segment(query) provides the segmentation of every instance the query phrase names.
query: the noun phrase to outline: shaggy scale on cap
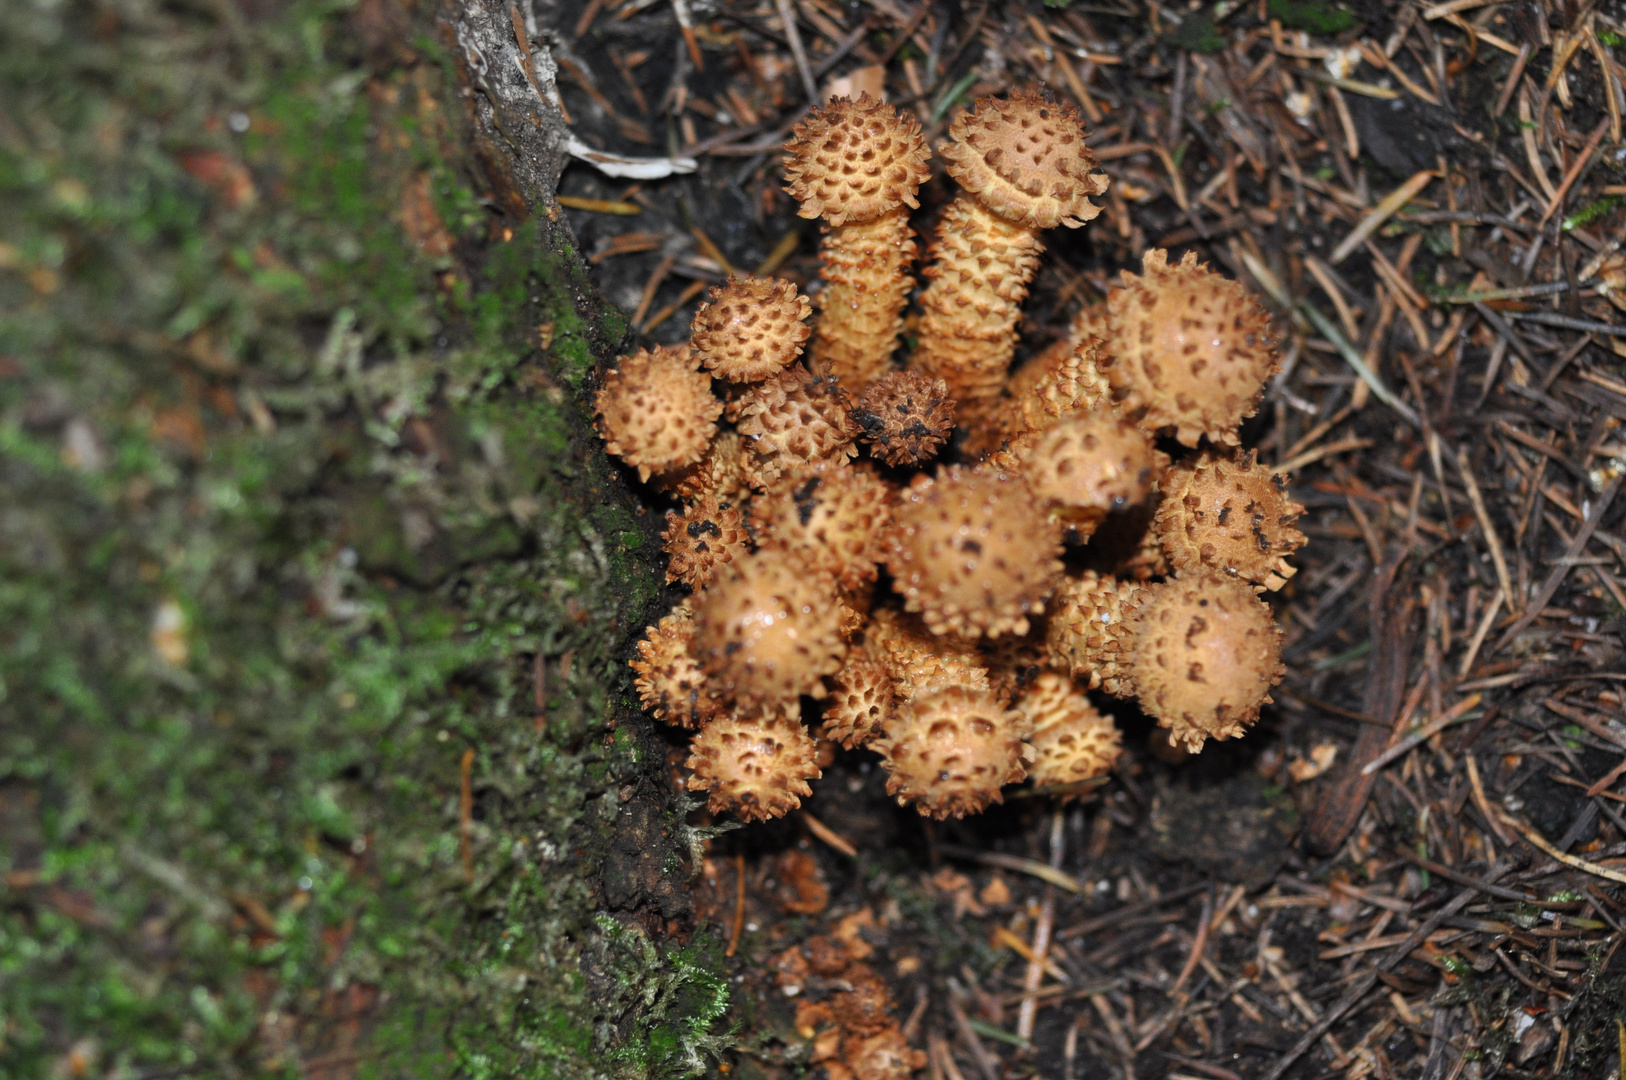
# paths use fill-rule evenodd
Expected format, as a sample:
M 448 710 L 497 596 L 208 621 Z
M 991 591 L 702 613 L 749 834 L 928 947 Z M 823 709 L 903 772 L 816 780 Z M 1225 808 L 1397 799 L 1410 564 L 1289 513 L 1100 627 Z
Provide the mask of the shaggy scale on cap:
M 718 568 L 749 552 L 749 539 L 739 510 L 718 500 L 716 496 L 707 494 L 679 512 L 669 510 L 666 515 L 667 527 L 663 533 L 663 548 L 670 558 L 666 578 L 668 583 L 679 581 L 698 590 L 710 581 Z
M 855 456 L 854 442 L 859 428 L 850 416 L 850 403 L 839 382 L 829 376 L 814 376 L 798 364 L 752 387 L 736 404 L 737 427 L 761 462 L 761 471 L 770 482 L 786 471 L 794 471 L 822 463 L 837 463 Z
M 730 278 L 725 285 L 711 288 L 708 303 L 698 308 L 691 324 L 691 346 L 701 366 L 719 379 L 742 383 L 759 382 L 794 363 L 812 331 L 806 321 L 812 310 L 808 299 L 800 295 L 792 282 L 771 278 Z
M 739 559 L 726 568 L 695 601 L 695 652 L 718 694 L 746 705 L 772 706 L 790 702 L 801 694 L 823 695 L 822 677 L 838 671 L 847 648 L 841 633 L 842 610 L 833 580 L 826 575 L 813 572 L 782 550 L 769 548 Z
M 885 529 L 890 522 L 891 488 L 868 464 L 847 466 L 826 465 L 786 479 L 765 501 L 761 512 L 763 541 L 773 541 L 812 568 L 831 574 L 843 588 L 855 588 L 877 576 L 877 565 L 886 555 Z
M 1057 592 L 1048 624 L 1048 654 L 1052 665 L 1072 676 L 1086 680 L 1088 687 L 1119 696 L 1130 693 L 1128 662 L 1131 628 L 1138 608 L 1144 599 L 1146 586 L 1132 582 L 1123 582 L 1088 571 L 1080 578 L 1067 580 Z
M 901 495 L 894 517 L 888 566 L 908 610 L 920 612 L 933 634 L 954 633 L 972 637 L 1027 633 L 1029 614 L 1039 614 L 1061 568 L 1059 532 L 1020 477 L 990 468 L 974 469 L 950 466 L 940 469 L 934 479 L 920 478 Z
M 635 687 L 641 703 L 655 718 L 680 727 L 693 729 L 725 711 L 723 704 L 711 693 L 707 679 L 693 653 L 694 624 L 692 607 L 686 601 L 648 629 L 637 647 L 638 656 L 630 665 L 636 676 Z
M 929 153 L 915 117 L 862 93 L 856 101 L 844 97 L 832 99 L 797 123 L 785 148 L 786 191 L 800 204 L 799 215 L 807 219 L 823 217 L 833 226 L 869 221 L 904 206 L 917 209 L 916 190 L 930 176 Z
M 682 468 L 700 460 L 714 436 L 722 405 L 711 392 L 710 379 L 698 371 L 688 348 L 661 346 L 622 358 L 618 368 L 605 372 L 603 388 L 596 395 L 597 430 L 606 443 L 606 450 L 638 470 L 640 479 L 647 481 L 652 474 Z
M 1236 459 L 1205 453 L 1193 462 L 1182 463 L 1167 474 L 1161 484 L 1163 498 L 1157 510 L 1156 530 L 1169 562 L 1178 573 L 1207 568 L 1238 577 L 1272 591 L 1280 588 L 1297 570 L 1286 561 L 1307 539 L 1293 524 L 1305 509 L 1287 494 L 1283 480 L 1269 468 L 1257 463 L 1255 451 Z
M 889 371 L 874 381 L 862 392 L 851 414 L 861 431 L 859 438 L 868 445 L 873 456 L 892 466 L 916 467 L 936 455 L 953 431 L 955 402 L 949 395 L 946 382 L 913 371 Z
M 1107 299 L 1113 360 L 1106 373 L 1127 411 L 1151 432 L 1171 427 L 1181 445 L 1195 446 L 1203 434 L 1218 445 L 1237 446 L 1240 421 L 1252 415 L 1265 382 L 1278 368 L 1267 314 L 1244 287 L 1199 264 L 1193 252 L 1171 267 L 1164 249 L 1152 249 L 1144 254 L 1142 276 L 1123 271 L 1120 285 L 1111 290 Z
M 983 97 L 957 116 L 949 129 L 950 141 L 939 147 L 950 175 L 991 210 L 1007 220 L 1030 229 L 1050 229 L 1062 224 L 1075 229 L 1099 214 L 1101 208 L 1088 200 L 1107 191 L 1108 177 L 1094 171 L 1098 162 L 1085 144 L 1086 134 L 1079 111 L 1041 91 L 1017 90 L 1005 98 Z
M 1122 752 L 1122 736 L 1111 719 L 1100 714 L 1069 678 L 1054 672 L 1043 672 L 1017 700 L 1014 707 L 1027 717 L 1033 729 L 1027 740 L 1034 750 L 1034 759 L 1026 771 L 1037 789 L 1058 788 L 1109 775 Z
M 1237 738 L 1257 719 L 1260 705 L 1271 700 L 1267 691 L 1286 674 L 1281 661 L 1281 633 L 1267 605 L 1244 583 L 1208 571 L 1147 586 L 1146 596 L 1135 621 L 1129 661 L 1130 678 L 1142 709 L 1168 731 L 1169 742 L 1196 753 L 1207 738 Z
M 760 714 L 720 716 L 708 723 L 691 742 L 691 753 L 686 764 L 693 773 L 687 784 L 689 790 L 709 792 L 708 809 L 713 813 L 730 812 L 745 822 L 781 817 L 800 806 L 801 799 L 811 795 L 810 781 L 822 776 L 815 762 L 815 744 L 796 715 L 776 711 Z
M 897 699 L 896 686 L 885 664 L 869 655 L 855 651 L 849 655 L 843 668 L 831 678 L 831 690 L 824 702 L 823 736 L 849 749 L 865 745 L 882 734 L 884 725 L 894 711 Z
M 900 805 L 913 803 L 924 816 L 940 819 L 981 812 L 988 804 L 1001 801 L 1000 787 L 1023 780 L 1026 755 L 1032 753 L 1023 741 L 1029 726 L 1021 714 L 1006 708 L 989 692 L 954 686 L 917 696 L 901 707 L 886 736 L 870 745 L 880 753 L 889 775 L 887 794 L 896 796 Z

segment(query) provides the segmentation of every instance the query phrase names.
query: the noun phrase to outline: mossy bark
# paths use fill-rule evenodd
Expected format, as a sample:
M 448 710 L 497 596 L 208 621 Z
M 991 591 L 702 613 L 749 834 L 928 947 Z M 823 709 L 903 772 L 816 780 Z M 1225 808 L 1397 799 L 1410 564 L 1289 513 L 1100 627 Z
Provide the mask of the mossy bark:
M 511 8 L 496 0 L 440 8 L 412 0 L 17 1 L 0 11 L 0 494 L 0 1073 L 24 1078 L 83 1063 L 92 1076 L 261 1075 L 667 1076 L 695 1069 L 715 1044 L 726 995 L 712 938 L 685 926 L 683 823 L 664 780 L 665 752 L 628 695 L 628 643 L 661 601 L 655 526 L 600 451 L 588 420 L 595 368 L 624 344 L 626 321 L 595 296 L 552 198 L 563 128 L 521 67 Z

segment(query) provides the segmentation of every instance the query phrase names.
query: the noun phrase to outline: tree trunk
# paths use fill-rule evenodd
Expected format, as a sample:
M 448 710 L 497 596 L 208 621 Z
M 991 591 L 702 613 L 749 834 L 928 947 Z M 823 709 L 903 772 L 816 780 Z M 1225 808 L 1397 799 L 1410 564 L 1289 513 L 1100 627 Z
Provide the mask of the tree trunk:
M 589 421 L 597 367 L 624 345 L 627 321 L 595 295 L 553 197 L 567 131 L 549 101 L 549 63 L 507 0 L 310 2 L 231 0 L 20 2 L 0 8 L 0 502 L 0 1073 L 33 1075 L 578 1076 L 673 1075 L 693 1070 L 716 1045 L 727 995 L 715 941 L 686 923 L 688 834 L 664 778 L 665 752 L 628 694 L 628 644 L 662 603 L 656 527 L 600 451 Z

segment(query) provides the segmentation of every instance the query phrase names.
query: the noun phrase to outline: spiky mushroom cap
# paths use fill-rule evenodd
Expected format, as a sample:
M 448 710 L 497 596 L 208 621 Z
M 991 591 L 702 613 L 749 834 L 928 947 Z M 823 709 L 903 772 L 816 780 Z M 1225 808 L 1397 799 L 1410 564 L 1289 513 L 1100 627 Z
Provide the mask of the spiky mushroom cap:
M 714 495 L 706 494 L 681 511 L 666 511 L 667 526 L 663 534 L 663 548 L 670 558 L 666 578 L 668 583 L 680 581 L 697 590 L 711 580 L 718 568 L 749 552 L 749 539 L 740 511 L 731 504 L 722 502 Z
M 1246 288 L 1198 263 L 1195 253 L 1188 252 L 1178 264 L 1169 265 L 1164 249 L 1152 249 L 1143 254 L 1143 273 L 1138 276 L 1125 271 L 1107 299 L 1113 361 L 1105 372 L 1126 409 L 1150 432 L 1172 427 L 1180 444 L 1193 447 L 1204 434 L 1217 445 L 1238 446 L 1238 424 L 1253 414 L 1265 381 L 1279 368 L 1267 314 Z
M 606 443 L 606 450 L 638 470 L 641 480 L 648 480 L 652 474 L 681 468 L 701 460 L 716 431 L 716 420 L 722 411 L 722 403 L 712 394 L 710 378 L 699 372 L 687 346 L 658 346 L 621 359 L 618 368 L 605 372 L 603 388 L 596 395 L 597 430 Z
M 867 465 L 824 465 L 786 479 L 763 503 L 763 538 L 804 557 L 810 567 L 832 574 L 843 588 L 853 589 L 877 577 L 877 564 L 885 555 L 885 530 L 891 519 L 892 488 Z
M 1098 162 L 1085 144 L 1086 134 L 1079 111 L 1041 91 L 1019 90 L 1002 99 L 990 96 L 978 99 L 971 109 L 961 112 L 950 127 L 950 140 L 940 148 L 950 175 L 989 209 L 1010 222 L 1034 229 L 1050 229 L 1062 224 L 1075 229 L 1099 214 L 1101 208 L 1088 200 L 1105 192 L 1109 182 L 1104 174 L 1094 172 Z
M 692 320 L 690 345 L 703 368 L 718 378 L 739 383 L 758 382 L 790 366 L 802 352 L 812 328 L 806 322 L 811 312 L 810 300 L 799 294 L 794 283 L 780 279 L 755 277 L 729 278 L 725 284 L 711 288 L 708 302 L 700 307 Z
M 1061 568 L 1060 534 L 1020 476 L 994 469 L 947 466 L 930 479 L 921 477 L 902 494 L 894 515 L 888 566 L 908 610 L 921 612 L 931 632 L 994 637 L 1007 633 L 1026 634 L 1029 614 L 1039 614 Z
M 745 822 L 781 817 L 800 806 L 800 799 L 811 795 L 810 781 L 822 776 L 815 762 L 815 743 L 796 716 L 794 703 L 790 712 L 728 713 L 710 721 L 691 742 L 691 753 L 685 765 L 693 772 L 686 786 L 692 791 L 709 791 L 708 808 L 712 813 L 730 812 Z
M 1234 576 L 1271 590 L 1279 589 L 1297 570 L 1286 561 L 1307 539 L 1293 524 L 1305 509 L 1288 495 L 1282 478 L 1267 466 L 1258 464 L 1254 450 L 1235 459 L 1206 452 L 1194 461 L 1182 463 L 1167 474 L 1160 485 L 1163 495 L 1156 516 L 1157 535 L 1176 573 L 1207 569 Z
M 1117 695 L 1130 694 L 1128 663 L 1131 629 L 1137 612 L 1145 596 L 1146 585 L 1103 577 L 1091 570 L 1079 578 L 1067 580 L 1058 590 L 1048 622 L 1047 650 L 1051 664 L 1072 676 L 1086 680 L 1088 687 Z
M 693 651 L 694 625 L 692 608 L 688 600 L 648 629 L 637 647 L 638 656 L 629 664 L 636 674 L 635 687 L 642 705 L 656 718 L 679 727 L 693 729 L 725 711 L 723 703 L 717 699 Z
M 762 473 L 770 482 L 786 471 L 792 471 L 823 463 L 835 463 L 855 457 L 854 440 L 859 429 L 850 416 L 851 404 L 838 381 L 829 376 L 814 376 L 798 364 L 753 386 L 735 404 L 733 412 L 739 430 L 760 460 Z
M 720 695 L 748 706 L 774 706 L 789 702 L 803 694 L 823 696 L 822 677 L 838 671 L 847 648 L 841 633 L 842 614 L 834 582 L 828 575 L 812 571 L 801 561 L 780 548 L 770 547 L 733 561 L 695 601 L 695 654 Z
M 1037 788 L 1059 788 L 1108 775 L 1122 753 L 1122 737 L 1112 720 L 1098 712 L 1071 679 L 1054 672 L 1043 672 L 1017 700 L 1014 707 L 1027 717 L 1033 728 L 1028 740 L 1036 755 L 1027 772 Z
M 935 455 L 953 432 L 955 401 L 949 396 L 947 382 L 911 370 L 899 370 L 886 373 L 869 385 L 860 396 L 851 414 L 861 430 L 860 439 L 866 443 L 874 456 L 892 466 L 917 466 Z
M 864 652 L 882 663 L 892 677 L 899 700 L 907 700 L 915 696 L 952 686 L 964 686 L 977 691 L 990 689 L 990 675 L 984 659 L 975 648 L 957 638 L 934 636 L 919 618 L 888 607 L 877 607 L 865 629 Z
M 929 153 L 916 118 L 862 92 L 857 100 L 836 97 L 797 123 L 786 146 L 786 191 L 800 204 L 799 215 L 805 218 L 823 217 L 833 226 L 870 221 L 903 205 L 917 209 L 916 190 L 929 176 Z
M 824 702 L 823 736 L 849 749 L 865 745 L 880 736 L 896 705 L 897 697 L 896 686 L 885 664 L 859 650 L 850 653 L 842 669 L 831 678 L 831 692 Z
M 896 796 L 900 805 L 913 803 L 923 815 L 938 819 L 976 813 L 1001 800 L 1000 787 L 1023 780 L 1029 748 L 1023 741 L 1030 728 L 1021 713 L 1005 708 L 992 693 L 955 686 L 920 695 L 901 706 L 885 737 L 870 745 L 881 754 L 889 776 L 886 793 Z
M 1130 676 L 1141 708 L 1169 732 L 1169 741 L 1196 752 L 1207 738 L 1239 737 L 1257 718 L 1261 704 L 1269 702 L 1268 690 L 1286 674 L 1281 659 L 1281 633 L 1269 608 L 1245 583 L 1205 571 L 1150 585 L 1135 622 L 1129 660 Z
M 1105 403 L 1099 408 L 1075 414 L 1048 427 L 1025 455 L 1024 473 L 1035 495 L 1053 506 L 1064 520 L 1097 524 L 1105 514 L 1139 504 L 1147 498 L 1168 463 L 1167 455 L 1156 449 L 1150 437 L 1116 410 Z

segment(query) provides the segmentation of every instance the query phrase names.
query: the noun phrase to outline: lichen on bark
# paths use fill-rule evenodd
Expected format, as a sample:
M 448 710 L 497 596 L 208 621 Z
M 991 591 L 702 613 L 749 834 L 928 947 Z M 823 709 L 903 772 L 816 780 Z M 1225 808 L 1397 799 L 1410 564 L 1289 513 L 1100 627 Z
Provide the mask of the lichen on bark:
M 660 599 L 657 529 L 597 449 L 584 413 L 596 366 L 622 343 L 626 321 L 596 297 L 551 198 L 561 129 L 522 73 L 495 64 L 476 79 L 469 50 L 519 55 L 508 5 L 489 0 L 442 8 L 411 0 L 171 5 L 92 0 L 0 5 L 0 372 L 0 973 L 0 1072 L 46 1076 L 73 1055 L 110 1075 L 291 1075 L 317 1061 L 365 1075 L 616 1076 L 691 1072 L 715 1044 L 726 992 L 710 937 L 668 938 L 685 913 L 681 815 L 663 781 L 664 751 L 628 695 L 625 647 Z

